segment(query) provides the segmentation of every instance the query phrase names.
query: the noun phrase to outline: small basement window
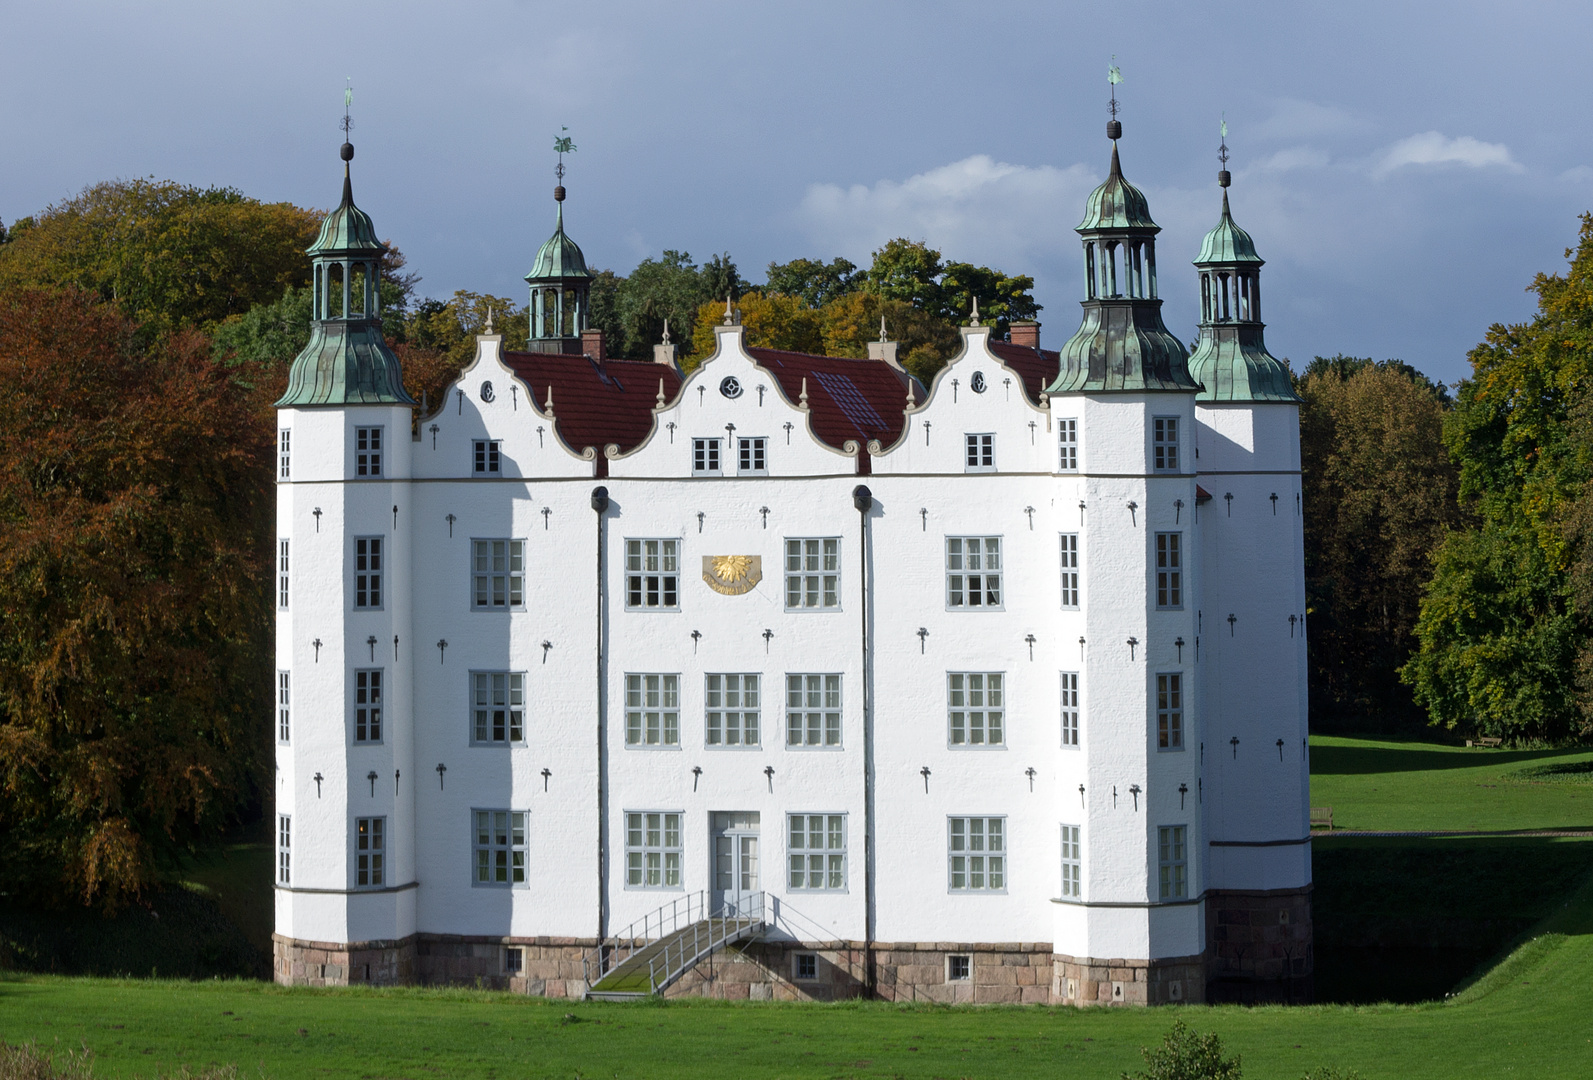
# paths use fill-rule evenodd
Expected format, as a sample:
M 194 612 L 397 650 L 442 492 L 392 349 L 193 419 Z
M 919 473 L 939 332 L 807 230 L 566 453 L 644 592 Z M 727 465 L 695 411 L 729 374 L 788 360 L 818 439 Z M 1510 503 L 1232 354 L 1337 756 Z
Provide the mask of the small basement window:
M 794 967 L 794 979 L 798 981 L 816 981 L 818 977 L 818 959 L 815 953 L 795 953 L 793 957 Z
M 946 980 L 950 982 L 970 981 L 971 977 L 971 956 L 954 954 L 947 957 Z
M 519 976 L 523 971 L 523 949 L 519 947 L 506 947 L 503 952 L 504 972 L 511 976 Z

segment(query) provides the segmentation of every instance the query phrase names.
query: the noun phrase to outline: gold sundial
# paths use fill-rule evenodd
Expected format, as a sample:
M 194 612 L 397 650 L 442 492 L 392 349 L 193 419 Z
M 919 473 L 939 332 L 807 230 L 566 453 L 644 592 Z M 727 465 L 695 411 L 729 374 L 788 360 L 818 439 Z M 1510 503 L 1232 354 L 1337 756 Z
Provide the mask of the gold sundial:
M 717 555 L 703 557 L 703 580 L 715 591 L 723 595 L 742 595 L 752 590 L 762 580 L 761 555 Z

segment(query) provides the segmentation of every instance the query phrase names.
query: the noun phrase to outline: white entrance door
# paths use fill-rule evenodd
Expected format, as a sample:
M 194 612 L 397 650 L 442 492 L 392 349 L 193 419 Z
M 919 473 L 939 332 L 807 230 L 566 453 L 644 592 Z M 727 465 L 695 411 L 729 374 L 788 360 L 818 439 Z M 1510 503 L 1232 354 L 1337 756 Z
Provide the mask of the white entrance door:
M 710 908 L 715 911 L 722 907 L 731 912 L 737 911 L 748 896 L 760 890 L 759 869 L 759 836 L 760 816 L 758 812 L 714 812 L 713 819 L 714 868 Z

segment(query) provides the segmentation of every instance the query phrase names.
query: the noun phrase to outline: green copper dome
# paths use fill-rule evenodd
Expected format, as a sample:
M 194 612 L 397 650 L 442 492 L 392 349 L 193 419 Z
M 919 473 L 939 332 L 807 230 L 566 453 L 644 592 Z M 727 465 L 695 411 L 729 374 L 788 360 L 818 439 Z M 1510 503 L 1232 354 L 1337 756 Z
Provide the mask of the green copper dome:
M 528 282 L 575 278 L 591 278 L 595 276 L 588 270 L 580 247 L 565 234 L 562 216 L 562 201 L 558 207 L 556 228 L 554 234 L 539 248 L 532 270 L 523 278 Z
M 370 253 L 383 251 L 370 216 L 353 204 L 351 182 L 346 166 L 344 188 L 341 205 L 324 220 L 317 239 L 306 252 L 311 255 L 338 253 Z
M 1141 191 L 1126 181 L 1122 174 L 1116 142 L 1114 140 L 1109 177 L 1088 197 L 1084 220 L 1076 227 L 1078 231 L 1102 229 L 1158 229 L 1149 212 L 1147 199 Z
M 1264 261 L 1257 254 L 1252 239 L 1248 233 L 1234 223 L 1230 214 L 1226 188 L 1223 194 L 1222 213 L 1218 224 L 1204 238 L 1199 256 L 1195 261 L 1195 266 L 1214 263 L 1263 265 Z

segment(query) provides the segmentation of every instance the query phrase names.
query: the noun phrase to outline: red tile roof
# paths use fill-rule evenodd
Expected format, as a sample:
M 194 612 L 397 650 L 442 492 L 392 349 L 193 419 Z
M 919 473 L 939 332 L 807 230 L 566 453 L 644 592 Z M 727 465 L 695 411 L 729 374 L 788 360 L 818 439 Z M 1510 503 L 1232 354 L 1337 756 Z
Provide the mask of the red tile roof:
M 1054 380 L 1060 369 L 1060 352 L 1035 348 L 992 339 L 989 343 L 990 351 L 1006 365 L 1020 376 L 1030 402 L 1038 405 L 1039 395 L 1050 382 Z
M 505 352 L 503 361 L 530 387 L 540 405 L 545 405 L 551 387 L 555 427 L 565 443 L 577 452 L 589 446 L 596 450 L 600 476 L 607 473 L 602 448 L 613 442 L 625 452 L 640 444 L 653 431 L 653 413 L 661 382 L 666 402 L 674 400 L 682 380 L 673 367 L 655 363 L 617 360 L 595 361 L 582 355 L 529 352 Z
M 923 402 L 924 390 L 904 372 L 880 360 L 839 358 L 764 348 L 748 348 L 747 353 L 779 383 L 785 396 L 794 403 L 799 402 L 805 382 L 813 432 L 825 443 L 839 450 L 848 439 L 859 442 L 866 453 L 866 441 L 877 438 L 884 447 L 896 441 L 904 428 L 904 410 L 910 392 L 915 403 Z

